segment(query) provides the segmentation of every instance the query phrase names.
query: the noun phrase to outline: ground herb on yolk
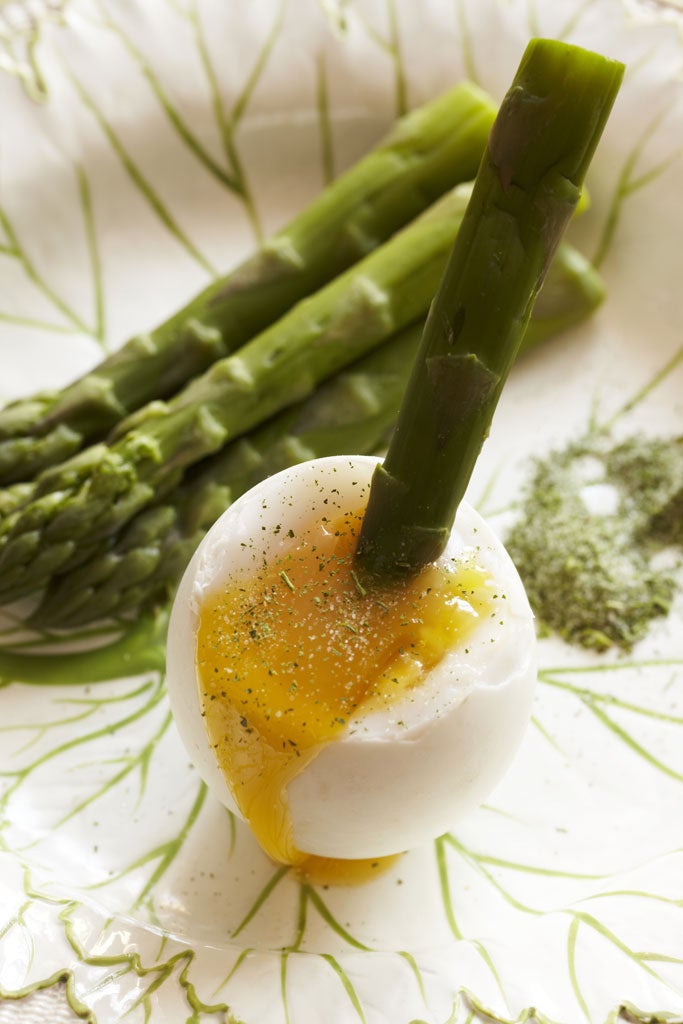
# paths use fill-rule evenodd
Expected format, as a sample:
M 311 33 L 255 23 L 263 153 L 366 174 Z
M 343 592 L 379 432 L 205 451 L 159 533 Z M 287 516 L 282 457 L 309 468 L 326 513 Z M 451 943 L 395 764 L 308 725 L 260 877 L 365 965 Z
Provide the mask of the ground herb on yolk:
M 595 431 L 535 462 L 534 472 L 522 495 L 521 512 L 506 540 L 542 629 L 556 632 L 568 642 L 601 651 L 615 646 L 627 651 L 645 635 L 652 620 L 668 613 L 679 577 L 675 565 L 661 565 L 663 549 L 681 547 L 683 540 L 683 439 L 650 438 L 638 435 L 617 442 L 606 432 Z
M 200 608 L 197 635 L 197 674 L 207 735 L 236 802 L 265 851 L 276 861 L 301 864 L 305 858 L 295 847 L 287 800 L 287 787 L 327 743 L 334 741 L 360 716 L 407 699 L 421 699 L 413 693 L 452 648 L 464 645 L 479 621 L 496 610 L 487 573 L 468 558 L 426 567 L 410 581 L 388 582 L 368 591 L 355 571 L 353 557 L 363 513 L 356 511 L 310 523 L 279 553 L 264 557 L 260 569 L 240 575 L 204 597 Z

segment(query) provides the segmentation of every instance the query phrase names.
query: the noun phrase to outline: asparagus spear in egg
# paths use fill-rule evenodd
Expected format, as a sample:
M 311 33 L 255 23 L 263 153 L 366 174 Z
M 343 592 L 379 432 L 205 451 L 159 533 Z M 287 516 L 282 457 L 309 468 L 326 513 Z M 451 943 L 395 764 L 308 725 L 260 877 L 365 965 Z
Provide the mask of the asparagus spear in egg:
M 488 431 L 501 391 L 519 348 L 538 291 L 563 232 L 577 204 L 585 175 L 623 78 L 623 64 L 557 40 L 534 39 L 529 43 L 514 81 L 499 110 L 461 229 L 425 326 L 425 330 L 386 459 L 375 471 L 355 559 L 368 574 L 380 577 L 408 575 L 437 558 L 447 543 L 457 510 Z

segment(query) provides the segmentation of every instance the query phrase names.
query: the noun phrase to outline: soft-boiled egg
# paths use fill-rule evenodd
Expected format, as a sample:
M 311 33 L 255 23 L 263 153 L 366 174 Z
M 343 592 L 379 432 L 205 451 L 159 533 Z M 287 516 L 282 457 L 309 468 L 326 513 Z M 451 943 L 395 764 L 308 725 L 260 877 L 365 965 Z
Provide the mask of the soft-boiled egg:
M 353 552 L 376 458 L 336 457 L 307 462 L 266 479 L 230 506 L 206 536 L 185 573 L 175 599 L 168 637 L 168 685 L 177 727 L 194 764 L 219 801 L 248 821 L 264 850 L 277 861 L 300 864 L 307 856 L 348 860 L 389 856 L 439 835 L 485 798 L 510 764 L 527 724 L 536 672 L 533 618 L 521 581 L 505 549 L 482 518 L 463 502 L 442 558 L 407 584 L 372 587 L 354 567 Z

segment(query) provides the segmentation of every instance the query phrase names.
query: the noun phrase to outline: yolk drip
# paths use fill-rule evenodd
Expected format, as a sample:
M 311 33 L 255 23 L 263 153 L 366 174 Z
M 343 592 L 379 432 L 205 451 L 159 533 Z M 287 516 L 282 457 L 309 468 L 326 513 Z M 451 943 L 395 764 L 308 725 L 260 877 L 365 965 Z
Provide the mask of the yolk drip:
M 354 512 L 305 527 L 281 556 L 265 561 L 262 569 L 235 578 L 228 587 L 208 594 L 199 610 L 196 659 L 202 709 L 211 746 L 242 813 L 267 855 L 280 862 L 300 865 L 307 858 L 294 845 L 287 801 L 287 787 L 324 745 L 340 737 L 357 715 L 391 705 L 415 687 L 449 650 L 463 641 L 491 606 L 484 571 L 470 564 L 427 567 L 412 581 L 366 589 L 354 570 L 353 557 L 362 513 Z

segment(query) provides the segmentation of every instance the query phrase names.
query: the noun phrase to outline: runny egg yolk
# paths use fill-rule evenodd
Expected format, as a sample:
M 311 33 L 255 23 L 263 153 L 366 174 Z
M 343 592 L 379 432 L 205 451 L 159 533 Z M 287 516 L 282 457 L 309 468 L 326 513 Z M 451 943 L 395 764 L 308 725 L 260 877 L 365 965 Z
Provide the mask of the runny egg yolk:
M 276 861 L 298 865 L 315 879 L 315 860 L 295 848 L 287 798 L 287 787 L 326 744 L 338 739 L 359 716 L 406 698 L 453 647 L 461 644 L 491 607 L 486 574 L 472 562 L 429 566 L 412 580 L 398 584 L 364 585 L 352 562 L 362 515 L 357 510 L 304 527 L 296 536 L 291 530 L 278 557 L 263 557 L 260 567 L 205 595 L 198 611 L 196 660 L 202 712 L 212 749 L 242 814 L 266 853 Z M 332 877 L 328 862 L 318 874 Z M 368 876 L 377 862 L 368 862 Z

